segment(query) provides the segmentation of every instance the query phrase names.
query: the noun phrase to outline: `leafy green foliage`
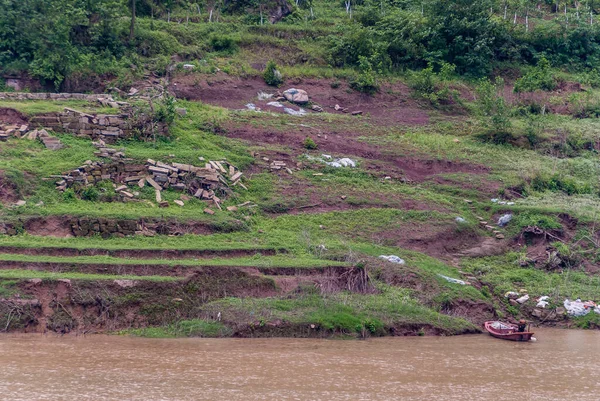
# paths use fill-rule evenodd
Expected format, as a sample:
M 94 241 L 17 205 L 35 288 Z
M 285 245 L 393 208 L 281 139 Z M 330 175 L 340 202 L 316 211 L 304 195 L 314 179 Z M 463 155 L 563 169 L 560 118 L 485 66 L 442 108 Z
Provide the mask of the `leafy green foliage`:
M 264 72 L 263 77 L 267 85 L 279 87 L 283 82 L 283 77 L 281 73 L 278 68 L 277 64 L 271 59 L 267 64 Z
M 572 178 L 557 173 L 552 175 L 537 174 L 531 181 L 531 188 L 536 191 L 541 192 L 546 191 L 559 192 L 563 192 L 568 195 L 583 194 L 588 194 L 593 193 L 593 189 L 588 183 L 581 183 Z
M 477 104 L 478 110 L 484 127 L 478 136 L 482 141 L 498 144 L 503 144 L 508 142 L 513 139 L 512 126 L 510 119 L 510 108 L 503 96 L 504 81 L 498 77 L 494 83 L 486 79 L 480 81 L 477 90 L 478 99 Z
M 357 77 L 350 82 L 350 86 L 354 89 L 360 92 L 372 94 L 378 91 L 379 88 L 371 62 L 367 58 L 363 56 L 359 56 L 359 73 Z
M 514 91 L 518 93 L 521 92 L 531 92 L 537 90 L 550 91 L 556 89 L 556 81 L 552 73 L 549 61 L 543 56 L 538 62 L 536 66 L 515 82 Z
M 314 140 L 310 137 L 306 137 L 303 143 L 304 148 L 308 150 L 315 150 L 319 147 L 318 146 Z
M 433 64 L 417 72 L 412 73 L 408 82 L 410 86 L 415 92 L 416 96 L 428 101 L 433 105 L 447 104 L 457 98 L 457 94 L 450 90 L 448 83 L 455 70 L 455 66 L 449 63 L 441 62 L 440 72 L 435 72 Z

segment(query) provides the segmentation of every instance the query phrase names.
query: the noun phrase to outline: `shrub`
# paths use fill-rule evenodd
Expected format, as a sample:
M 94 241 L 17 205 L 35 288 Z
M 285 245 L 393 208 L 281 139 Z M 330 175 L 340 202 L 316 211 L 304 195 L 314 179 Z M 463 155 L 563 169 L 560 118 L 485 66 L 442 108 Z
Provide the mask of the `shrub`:
M 504 81 L 500 78 L 496 78 L 496 81 L 493 83 L 487 79 L 481 80 L 476 90 L 478 96 L 477 105 L 478 110 L 483 126 L 488 128 L 483 129 L 477 136 L 480 140 L 497 144 L 504 144 L 509 142 L 514 139 L 512 132 L 512 125 L 510 119 L 510 108 L 502 95 L 504 85 Z
M 213 50 L 229 54 L 234 53 L 237 49 L 237 44 L 235 40 L 231 37 L 226 35 L 213 34 L 210 38 L 209 42 Z
M 166 95 L 158 104 L 158 106 L 156 110 L 154 119 L 158 122 L 163 122 L 169 125 L 173 123 L 175 119 L 176 115 L 175 100 L 174 96 Z
M 278 69 L 277 64 L 271 59 L 267 64 L 263 75 L 264 79 L 267 84 L 271 86 L 275 86 L 279 87 L 283 82 L 283 77 L 281 73 Z
M 518 93 L 523 92 L 531 92 L 537 90 L 550 91 L 556 89 L 556 81 L 551 69 L 549 61 L 543 57 L 538 61 L 537 65 L 522 77 L 515 81 L 514 92 Z
M 318 145 L 316 143 L 312 138 L 308 137 L 307 136 L 303 143 L 304 148 L 308 150 L 314 150 L 318 149 Z
M 539 192 L 549 191 L 556 192 L 563 192 L 568 195 L 583 194 L 589 194 L 593 193 L 593 189 L 588 183 L 580 183 L 570 177 L 562 176 L 557 173 L 551 176 L 547 176 L 539 174 L 532 179 L 530 184 L 532 189 Z
M 82 190 L 80 195 L 82 200 L 86 200 L 94 202 L 98 200 L 99 196 L 99 193 L 96 187 L 91 186 L 83 189 Z
M 422 70 L 411 74 L 408 84 L 414 90 L 416 97 L 426 100 L 433 105 L 438 105 L 444 103 L 448 103 L 457 98 L 456 94 L 450 90 L 448 83 L 455 71 L 455 65 L 443 62 L 440 64 L 440 72 L 435 72 L 433 64 L 430 63 L 427 68 L 422 69 Z
M 379 86 L 375 76 L 371 62 L 367 58 L 363 56 L 359 56 L 359 74 L 354 80 L 350 82 L 350 86 L 354 89 L 360 92 L 372 94 L 379 90 Z

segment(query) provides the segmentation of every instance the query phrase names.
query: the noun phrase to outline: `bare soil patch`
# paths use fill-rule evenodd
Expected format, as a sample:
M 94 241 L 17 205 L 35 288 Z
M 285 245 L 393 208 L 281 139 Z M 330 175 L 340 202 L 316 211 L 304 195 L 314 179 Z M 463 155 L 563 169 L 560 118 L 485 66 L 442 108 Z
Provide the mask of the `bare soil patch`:
M 28 124 L 28 118 L 20 112 L 14 109 L 10 108 L 0 108 L 0 124 L 13 125 L 11 124 L 18 125 Z
M 328 112 L 343 114 L 341 110 L 335 111 L 336 104 L 349 113 L 356 111 L 362 111 L 364 115 L 368 115 L 380 125 L 423 125 L 429 122 L 428 113 L 419 104 L 410 97 L 410 89 L 402 83 L 384 84 L 379 92 L 373 95 L 364 94 L 350 89 L 346 82 L 339 82 L 328 79 L 299 79 L 287 80 L 281 90 L 294 87 L 306 90 L 312 102 L 321 106 Z M 197 74 L 181 75 L 173 78 L 170 89 L 177 97 L 192 100 L 199 100 L 203 102 L 231 109 L 244 109 L 247 102 L 258 103 L 257 92 L 276 93 L 278 89 L 267 86 L 263 79 L 258 77 L 246 78 L 235 78 L 221 73 L 211 76 Z M 283 110 L 269 107 L 269 111 L 283 112 Z
M 110 249 L 92 248 L 82 249 L 62 247 L 60 248 L 49 247 L 35 248 L 26 248 L 10 246 L 0 246 L 0 253 L 9 254 L 37 255 L 58 256 L 68 257 L 73 256 L 108 256 L 120 258 L 161 259 L 207 258 L 216 257 L 226 257 L 231 258 L 248 256 L 252 256 L 258 254 L 265 256 L 269 256 L 274 255 L 279 252 L 286 252 L 281 249 L 243 249 L 221 250 L 207 250 L 187 249 L 183 250 L 171 249 Z
M 11 204 L 15 202 L 19 199 L 17 192 L 17 188 L 15 184 L 5 177 L 4 171 L 0 170 L 0 203 L 7 204 Z

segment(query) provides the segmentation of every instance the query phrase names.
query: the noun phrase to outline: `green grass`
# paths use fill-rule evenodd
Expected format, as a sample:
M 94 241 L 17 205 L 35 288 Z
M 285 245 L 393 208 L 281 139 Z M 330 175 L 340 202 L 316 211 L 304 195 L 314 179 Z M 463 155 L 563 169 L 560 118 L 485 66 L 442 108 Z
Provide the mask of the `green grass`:
M 588 275 L 580 271 L 549 272 L 531 267 L 520 267 L 518 261 L 524 254 L 510 252 L 502 256 L 474 259 L 463 259 L 461 263 L 465 270 L 478 277 L 480 281 L 491 286 L 495 295 L 502 298 L 507 291 L 517 291 L 521 289 L 526 289 L 532 298 L 546 295 L 551 297 L 555 302 L 562 304 L 565 298 L 574 299 L 578 298 L 585 299 L 596 299 L 600 290 L 600 277 L 593 275 Z
M 73 272 L 57 273 L 41 271 L 14 269 L 8 269 L 4 270 L 0 270 L 0 279 L 31 279 L 56 280 L 60 279 L 81 280 L 91 281 L 102 280 L 136 280 L 160 282 L 171 282 L 183 280 L 182 278 L 165 276 L 145 276 L 123 275 L 86 274 Z
M 345 265 L 346 263 L 327 260 L 322 260 L 307 257 L 297 258 L 290 256 L 263 256 L 259 254 L 249 257 L 227 258 L 195 259 L 131 259 L 117 258 L 109 256 L 85 256 L 63 257 L 40 255 L 0 254 L 0 261 L 12 261 L 36 263 L 61 263 L 67 265 L 73 265 L 82 264 L 91 265 L 98 264 L 121 265 L 144 265 L 179 266 L 227 266 L 260 267 L 274 267 L 309 268 Z
M 209 321 L 196 319 L 190 320 L 183 320 L 167 326 L 140 328 L 142 329 L 132 329 L 120 331 L 119 334 L 124 335 L 128 335 L 140 337 L 155 338 L 195 337 L 205 337 L 212 338 L 227 337 L 231 336 L 232 332 L 230 328 L 219 322 L 215 321 Z
M 372 334 L 379 335 L 384 333 L 386 328 L 405 326 L 421 326 L 430 325 L 449 334 L 457 334 L 467 330 L 476 330 L 473 325 L 464 320 L 440 314 L 420 304 L 412 298 L 406 290 L 390 287 L 386 287 L 381 294 L 365 295 L 342 293 L 324 296 L 318 295 L 303 295 L 296 298 L 277 298 L 251 299 L 227 298 L 211 302 L 202 309 L 207 312 L 221 311 L 225 322 L 231 319 L 248 324 L 259 321 L 259 325 L 277 319 L 297 325 L 318 325 L 323 329 L 341 334 L 356 334 L 366 327 L 372 326 L 375 330 Z
M 72 108 L 82 112 L 98 114 L 119 114 L 120 110 L 109 107 L 102 107 L 97 104 L 82 100 L 25 100 L 21 101 L 11 100 L 0 100 L 0 108 L 11 108 L 19 111 L 28 116 L 32 116 L 41 114 L 63 112 L 65 107 Z

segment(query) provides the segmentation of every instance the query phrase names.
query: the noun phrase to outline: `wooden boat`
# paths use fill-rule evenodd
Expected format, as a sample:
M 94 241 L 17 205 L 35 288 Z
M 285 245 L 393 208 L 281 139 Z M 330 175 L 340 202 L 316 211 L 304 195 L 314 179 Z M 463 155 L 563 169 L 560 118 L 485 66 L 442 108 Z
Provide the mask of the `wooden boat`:
M 529 331 L 529 327 L 527 327 L 527 331 L 521 332 L 518 331 L 518 326 L 514 324 L 497 321 L 488 321 L 483 324 L 485 328 L 489 333 L 490 335 L 496 338 L 508 340 L 513 341 L 530 341 L 534 333 Z

